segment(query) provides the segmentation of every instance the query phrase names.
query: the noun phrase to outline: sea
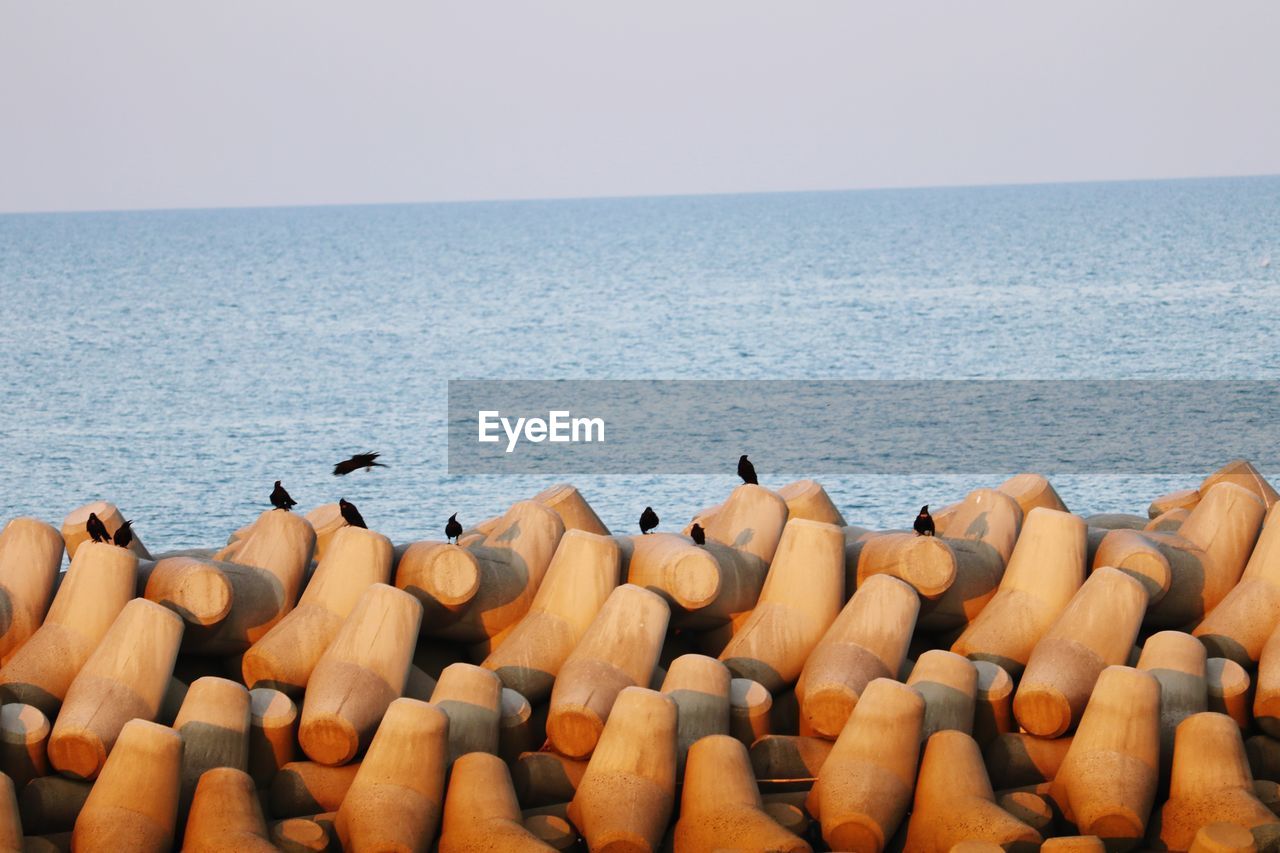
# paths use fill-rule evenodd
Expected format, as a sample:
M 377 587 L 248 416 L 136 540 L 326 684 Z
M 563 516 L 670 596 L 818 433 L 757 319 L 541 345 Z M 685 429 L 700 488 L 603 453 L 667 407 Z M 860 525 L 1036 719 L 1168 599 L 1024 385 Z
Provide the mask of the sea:
M 29 514 L 59 525 L 66 512 L 92 499 L 116 502 L 152 552 L 217 545 L 267 507 L 273 480 L 281 479 L 303 510 L 344 496 L 395 543 L 440 537 L 451 512 L 471 525 L 563 478 L 450 472 L 446 439 L 447 381 L 455 379 L 1280 379 L 1280 177 L 614 199 L 0 215 L 0 521 Z M 744 436 L 725 428 L 722 474 L 596 474 L 571 478 L 612 531 L 632 532 L 642 508 L 652 505 L 670 531 L 731 492 Z M 818 477 L 849 522 L 880 528 L 908 527 L 921 504 L 943 505 L 1018 471 L 993 470 L 985 474 L 836 474 Z M 1197 484 L 1199 476 L 1156 470 L 1139 474 L 1065 473 L 1052 481 L 1073 512 L 1144 512 L 1152 496 Z M 771 467 L 767 450 L 751 455 L 764 486 L 779 486 L 814 472 Z M 387 466 L 335 478 L 334 462 L 373 450 Z M 1236 455 L 1223 435 L 1222 462 Z

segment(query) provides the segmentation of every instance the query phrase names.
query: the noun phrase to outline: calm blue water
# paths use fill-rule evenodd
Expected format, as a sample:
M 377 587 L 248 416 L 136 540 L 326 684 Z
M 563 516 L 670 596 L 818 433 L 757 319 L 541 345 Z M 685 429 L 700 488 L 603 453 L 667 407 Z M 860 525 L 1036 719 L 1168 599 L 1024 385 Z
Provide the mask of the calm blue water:
M 444 438 L 448 378 L 1280 378 L 1280 178 L 714 197 L 289 209 L 0 216 L 0 519 L 29 513 L 57 523 L 71 507 L 98 497 L 118 502 L 152 550 L 215 544 L 265 506 L 272 480 L 282 478 L 303 508 L 342 496 L 357 502 L 369 523 L 398 541 L 437 535 L 450 511 L 473 522 L 547 485 L 528 478 L 447 476 Z M 730 490 L 741 437 L 726 434 L 723 478 L 580 478 L 577 483 L 611 527 L 629 530 L 643 505 L 652 504 L 671 528 Z M 903 526 L 925 500 L 938 505 L 1013 472 L 986 478 L 846 477 L 824 483 L 851 521 Z M 1155 493 L 1192 484 L 1153 478 L 1073 477 L 1056 483 L 1076 511 L 1141 511 Z M 390 467 L 337 480 L 328 469 L 350 452 L 379 449 Z M 758 453 L 752 456 L 767 486 L 807 473 L 773 471 Z

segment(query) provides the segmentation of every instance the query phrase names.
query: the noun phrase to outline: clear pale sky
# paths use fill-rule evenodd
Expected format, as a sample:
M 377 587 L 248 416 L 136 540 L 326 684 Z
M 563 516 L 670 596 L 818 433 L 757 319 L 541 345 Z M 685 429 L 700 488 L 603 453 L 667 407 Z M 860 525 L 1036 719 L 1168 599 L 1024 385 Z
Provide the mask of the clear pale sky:
M 0 211 L 273 205 L 701 193 L 1280 173 L 1280 4 L 1270 0 L 1072 0 L 1068 2 L 858 2 L 854 0 L 507 0 L 203 0 L 0 0 Z

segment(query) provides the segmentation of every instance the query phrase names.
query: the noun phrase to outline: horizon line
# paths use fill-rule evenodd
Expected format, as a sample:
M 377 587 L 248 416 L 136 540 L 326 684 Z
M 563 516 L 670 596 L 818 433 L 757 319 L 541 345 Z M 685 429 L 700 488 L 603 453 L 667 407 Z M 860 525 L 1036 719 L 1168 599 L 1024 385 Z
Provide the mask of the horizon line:
M 1106 178 L 1063 180 L 1034 180 L 988 183 L 900 184 L 831 188 L 741 190 L 712 192 L 666 192 L 623 194 L 458 198 L 404 201 L 342 201 L 307 203 L 199 205 L 164 207 L 74 208 L 16 210 L 0 209 L 0 217 L 81 215 L 123 213 L 164 213 L 287 210 L 327 208 L 388 207 L 506 204 L 676 199 L 752 196 L 864 193 L 903 191 L 1018 188 L 1111 184 L 1184 182 L 1218 180 L 1237 180 L 1280 177 L 1279 172 L 1172 176 L 1168 177 Z

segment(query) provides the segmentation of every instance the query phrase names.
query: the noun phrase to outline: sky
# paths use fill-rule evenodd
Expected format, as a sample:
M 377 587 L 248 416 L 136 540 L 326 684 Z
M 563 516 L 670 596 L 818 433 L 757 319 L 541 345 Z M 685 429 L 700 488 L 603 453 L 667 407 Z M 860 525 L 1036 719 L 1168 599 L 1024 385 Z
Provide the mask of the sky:
M 166 0 L 0 0 L 0 212 L 284 205 L 679 194 L 1128 179 L 1280 173 L 1280 4 L 1270 0 L 1138 0 L 867 2 L 856 0 L 534 0 L 206 0 L 197 3 Z

